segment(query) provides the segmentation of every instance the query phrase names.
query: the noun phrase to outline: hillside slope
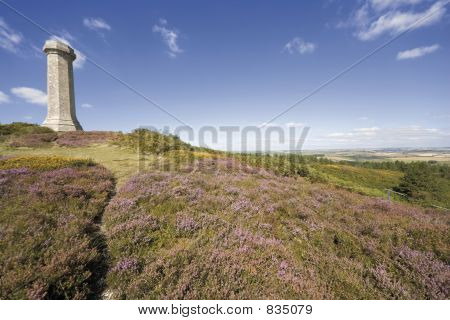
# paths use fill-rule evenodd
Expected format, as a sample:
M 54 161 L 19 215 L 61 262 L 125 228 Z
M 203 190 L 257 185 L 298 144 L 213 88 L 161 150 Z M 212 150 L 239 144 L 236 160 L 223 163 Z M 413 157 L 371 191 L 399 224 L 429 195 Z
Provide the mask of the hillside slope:
M 147 131 L 128 134 L 100 132 L 51 133 L 31 126 L 15 125 L 0 128 L 0 160 L 3 164 L 0 180 L 1 214 L 0 244 L 2 248 L 2 298 L 76 298 L 97 297 L 103 287 L 94 270 L 108 270 L 103 298 L 140 299 L 394 299 L 448 299 L 450 286 L 450 223 L 448 213 L 399 202 L 387 203 L 384 189 L 398 185 L 405 173 L 401 170 L 356 166 L 346 163 L 330 163 L 311 158 L 293 155 L 286 157 L 251 154 L 230 154 L 189 146 L 175 137 Z M 94 161 L 109 169 L 118 182 L 117 194 L 110 201 L 103 216 L 104 241 L 97 232 L 91 233 L 111 193 L 114 181 L 108 172 L 95 166 Z M 63 250 L 67 235 L 75 242 L 73 254 L 67 259 L 48 264 L 49 259 Z M 74 225 L 62 233 L 59 229 L 62 211 L 74 217 Z M 81 158 L 94 160 L 40 160 L 34 157 L 47 155 Z M 47 239 L 58 239 L 50 254 Z M 54 271 L 67 263 L 70 267 L 62 274 Z M 42 224 L 43 233 L 27 234 Z M 74 170 L 72 175 L 60 171 L 65 167 Z M 27 198 L 30 211 L 21 209 Z M 22 192 L 30 189 L 39 191 L 38 195 Z M 139 146 L 140 133 L 148 138 Z M 439 181 L 449 182 L 444 173 Z M 78 239 L 84 239 L 90 244 L 77 243 Z M 19 269 L 17 261 L 26 262 Z M 444 194 L 443 204 L 449 202 Z
M 122 187 L 105 212 L 105 225 L 112 264 L 107 279 L 108 284 L 107 297 L 125 299 L 391 299 L 449 299 L 449 220 L 444 212 L 428 211 L 405 205 L 389 204 L 382 200 L 359 195 L 320 184 L 312 184 L 301 178 L 281 177 L 262 171 L 236 171 L 230 161 L 203 162 L 203 165 L 193 173 L 148 172 L 135 176 Z

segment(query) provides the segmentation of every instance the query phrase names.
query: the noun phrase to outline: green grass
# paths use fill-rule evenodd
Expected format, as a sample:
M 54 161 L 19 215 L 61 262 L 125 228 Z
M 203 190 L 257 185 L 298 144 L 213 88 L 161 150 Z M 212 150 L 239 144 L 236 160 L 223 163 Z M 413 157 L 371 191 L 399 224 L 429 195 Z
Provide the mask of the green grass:
M 6 155 L 18 157 L 29 156 L 45 156 L 50 155 L 75 158 L 91 159 L 97 163 L 101 164 L 112 172 L 116 178 L 119 186 L 130 177 L 138 172 L 139 164 L 139 156 L 134 152 L 126 148 L 111 145 L 107 143 L 103 143 L 92 146 L 67 148 L 63 147 L 55 146 L 48 148 L 13 148 L 2 146 L 0 146 L 0 155 Z M 144 157 L 146 161 L 150 161 L 155 156 L 149 155 Z
M 364 194 L 374 196 L 386 196 L 386 192 L 385 189 L 391 189 L 399 184 L 401 178 L 404 174 L 401 172 L 388 170 L 364 168 L 341 164 L 324 164 L 318 163 L 311 166 L 322 179 L 328 183 L 353 191 Z

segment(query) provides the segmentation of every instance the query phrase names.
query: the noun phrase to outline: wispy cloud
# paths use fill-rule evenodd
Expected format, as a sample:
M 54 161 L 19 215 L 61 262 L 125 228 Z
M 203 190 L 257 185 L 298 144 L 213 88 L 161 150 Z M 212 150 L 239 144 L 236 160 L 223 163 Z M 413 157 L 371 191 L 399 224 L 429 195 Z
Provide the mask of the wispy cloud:
M 416 29 L 432 25 L 440 22 L 445 15 L 446 11 L 446 5 L 450 2 L 447 0 L 438 0 L 426 9 L 418 10 L 415 5 L 432 0 L 370 0 L 364 2 L 353 12 L 347 21 L 342 21 L 337 24 L 338 28 L 350 27 L 355 29 L 355 36 L 363 41 L 373 40 L 385 34 L 396 35 L 410 28 Z
M 291 54 L 298 53 L 303 55 L 304 54 L 308 54 L 312 53 L 316 50 L 317 46 L 316 44 L 309 42 L 304 41 L 303 39 L 299 37 L 295 37 L 285 45 L 283 51 L 287 52 Z
M 371 127 L 369 128 L 357 128 L 350 132 L 338 132 L 329 134 L 328 137 L 333 138 L 337 138 L 341 139 L 346 138 L 353 138 L 351 139 L 365 137 L 369 136 L 373 136 L 379 132 L 381 130 L 377 127 Z
M 374 8 L 375 9 L 379 11 L 389 8 L 397 8 L 406 5 L 414 5 L 422 2 L 427 0 L 370 0 L 370 2 Z
M 159 24 L 154 25 L 152 29 L 154 33 L 159 33 L 161 36 L 168 49 L 167 54 L 168 52 L 169 56 L 174 58 L 179 54 L 183 52 L 183 50 L 179 47 L 178 43 L 179 33 L 178 31 L 174 29 L 170 29 L 167 25 L 167 20 L 163 19 L 159 19 Z
M 13 53 L 17 52 L 19 46 L 23 39 L 23 36 L 18 32 L 9 27 L 8 25 L 3 18 L 0 17 L 0 47 L 8 51 Z
M 76 59 L 73 64 L 74 69 L 79 69 L 83 68 L 84 65 L 86 60 L 86 56 L 80 51 L 75 48 L 74 47 L 71 43 L 70 41 L 74 41 L 75 39 L 71 34 L 66 31 L 63 31 L 60 36 L 56 36 L 56 35 L 52 36 L 51 39 L 60 41 L 68 45 L 74 49 L 77 58 Z
M 43 105 L 47 105 L 47 94 L 44 92 L 38 89 L 27 87 L 15 87 L 17 88 L 12 88 L 11 91 L 13 94 L 29 103 L 34 104 Z
M 0 92 L 0 104 L 5 103 L 9 103 L 10 101 L 9 96 L 3 92 L 1 90 Z
M 94 18 L 90 17 L 92 18 L 84 18 L 83 21 L 83 25 L 92 30 L 97 31 L 109 31 L 112 29 L 110 25 L 104 20 L 101 18 Z
M 359 128 L 351 130 L 352 131 L 330 133 L 323 138 L 330 143 L 357 147 L 360 146 L 368 147 L 379 146 L 406 146 L 414 144 L 427 144 L 433 141 L 447 141 L 450 136 L 450 133 L 436 128 L 424 128 L 420 126 L 407 126 L 409 127 L 391 128 L 380 128 L 376 127 L 366 128 Z
M 288 127 L 304 127 L 305 125 L 304 123 L 296 122 L 289 122 L 285 124 Z
M 433 46 L 420 47 L 412 49 L 399 52 L 398 52 L 397 56 L 397 60 L 413 59 L 418 58 L 423 56 L 434 52 L 440 48 L 441 47 L 437 44 L 431 45 Z
M 389 10 L 367 26 L 358 31 L 356 35 L 361 40 L 365 41 L 374 39 L 386 33 L 394 35 L 404 31 L 411 27 L 415 29 L 435 24 L 443 18 L 446 12 L 446 5 L 449 1 L 437 1 L 426 10 L 417 12 L 412 9 L 407 11 Z
M 80 105 L 82 106 L 80 107 L 85 108 L 93 108 L 94 106 L 88 103 L 84 103 Z

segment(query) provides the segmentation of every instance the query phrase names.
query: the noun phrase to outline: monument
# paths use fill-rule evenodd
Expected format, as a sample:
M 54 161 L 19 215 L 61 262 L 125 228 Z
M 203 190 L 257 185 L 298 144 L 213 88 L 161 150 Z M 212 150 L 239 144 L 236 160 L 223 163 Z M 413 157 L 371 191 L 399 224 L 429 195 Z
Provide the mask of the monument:
M 83 130 L 76 117 L 74 90 L 73 69 L 72 63 L 76 58 L 73 48 L 62 42 L 55 40 L 46 40 L 43 50 L 47 55 L 47 82 L 48 110 L 46 118 L 42 125 L 57 131 L 70 131 Z

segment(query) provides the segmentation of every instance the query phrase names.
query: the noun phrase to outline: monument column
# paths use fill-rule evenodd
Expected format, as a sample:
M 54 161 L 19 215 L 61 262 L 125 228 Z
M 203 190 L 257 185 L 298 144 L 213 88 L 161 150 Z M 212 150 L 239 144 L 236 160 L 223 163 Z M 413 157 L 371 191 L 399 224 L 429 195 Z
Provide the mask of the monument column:
M 57 131 L 70 131 L 83 130 L 76 117 L 74 91 L 73 68 L 72 62 L 77 58 L 73 49 L 64 43 L 56 40 L 49 40 L 45 42 L 43 50 L 47 55 L 47 84 L 48 106 L 48 113 L 43 125 Z

